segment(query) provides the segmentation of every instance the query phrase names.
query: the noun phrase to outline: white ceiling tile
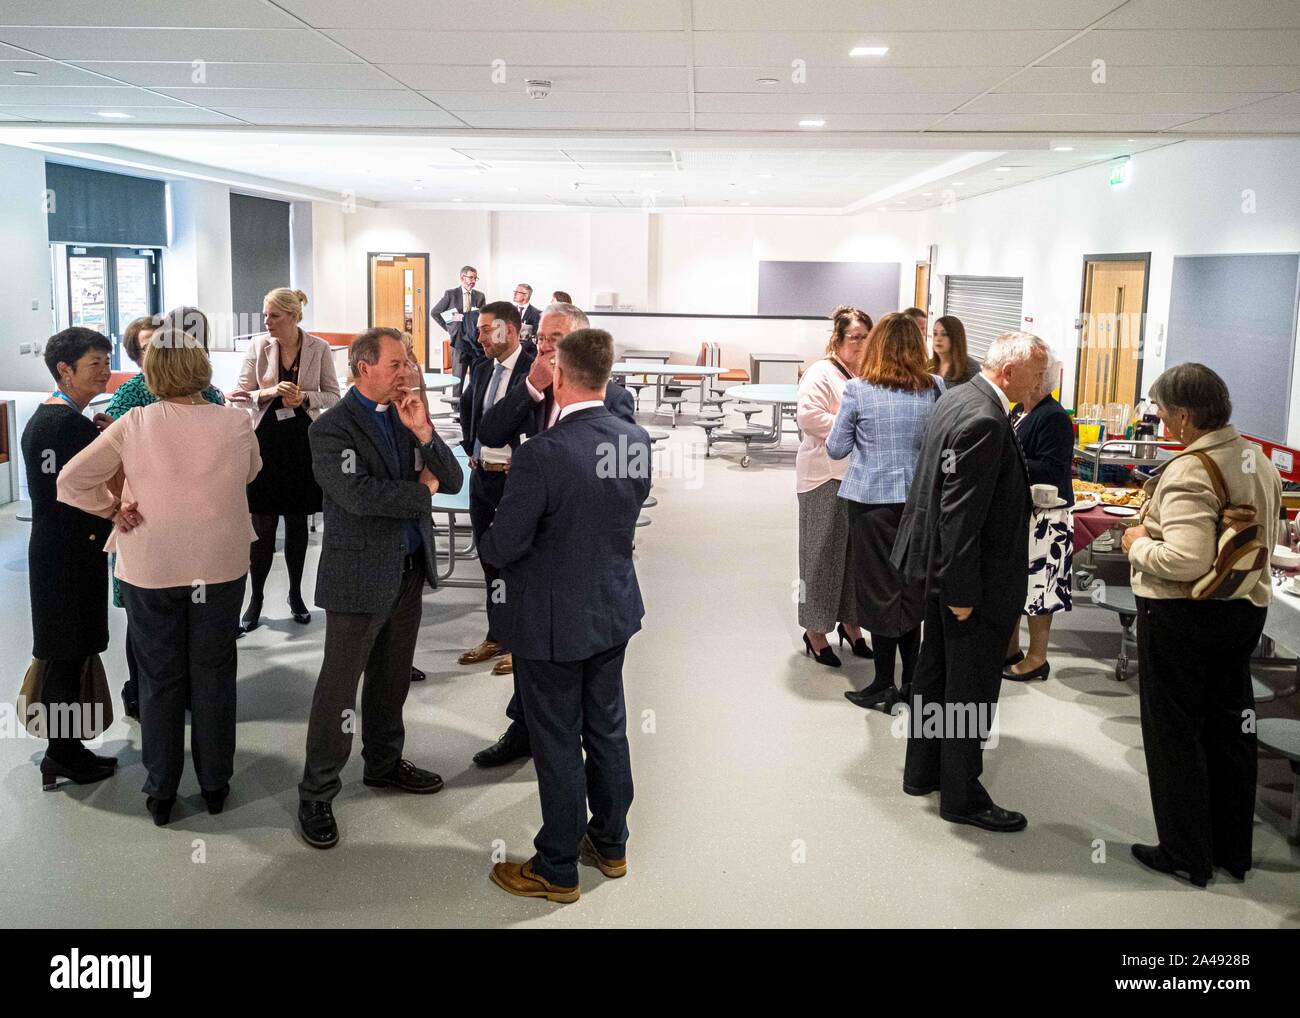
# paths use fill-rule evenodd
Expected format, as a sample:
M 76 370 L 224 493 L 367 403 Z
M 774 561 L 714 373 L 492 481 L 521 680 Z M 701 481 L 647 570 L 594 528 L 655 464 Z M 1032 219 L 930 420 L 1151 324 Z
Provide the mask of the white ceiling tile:
M 351 28 L 376 25 L 407 26 L 419 30 L 451 30 L 491 26 L 514 32 L 665 31 L 684 29 L 681 7 L 673 3 L 611 4 L 604 0 L 565 0 L 564 4 L 548 0 L 510 0 L 508 6 L 496 0 L 277 0 L 280 6 L 317 28 Z
M 135 87 L 106 85 L 96 86 L 46 86 L 3 82 L 0 86 L 0 104 L 9 105 L 56 106 L 97 106 L 101 108 L 150 107 L 171 107 L 185 104 Z M 18 83 L 24 79 L 12 79 Z
M 922 131 L 937 118 L 932 115 L 875 115 L 845 114 L 824 116 L 826 123 L 823 128 L 800 128 L 798 121 L 820 117 L 821 111 L 811 108 L 799 114 L 697 113 L 694 124 L 698 130 L 737 130 L 790 131 L 815 136 L 818 132 L 853 131 Z
M 504 61 L 503 69 L 509 74 L 510 64 L 536 63 L 539 47 L 538 33 L 498 31 L 449 31 L 427 32 L 397 29 L 328 30 L 325 34 L 373 63 L 412 63 L 457 64 L 465 67 L 466 80 L 479 76 L 484 85 L 490 85 L 495 60 Z M 602 66 L 659 66 L 684 65 L 686 57 L 685 32 L 586 32 L 564 35 L 562 45 L 549 49 L 549 54 L 574 64 Z M 0 42 L 7 37 L 0 29 Z
M 1103 21 L 1101 27 L 1109 29 L 1145 29 L 1162 30 L 1174 27 L 1188 29 L 1255 29 L 1300 28 L 1300 5 L 1290 0 L 1155 0 L 1130 0 Z
M 696 95 L 696 113 L 741 113 L 802 114 L 809 109 L 815 109 L 824 114 L 940 114 L 949 112 L 972 97 L 971 93 L 948 94 L 942 93 L 874 93 L 867 95 L 837 94 L 795 94 L 787 93 L 766 94 L 756 93 L 708 93 Z
M 999 93 L 983 96 L 964 108 L 962 114 L 1157 114 L 1161 113 L 1193 115 L 1218 113 L 1268 97 L 1263 94 L 1241 93 L 1222 94 L 1202 93 L 1121 93 L 1099 90 L 1070 94 L 1032 93 Z
M 1203 133 L 1226 134 L 1300 134 L 1300 114 L 1263 115 L 1242 112 L 1215 115 L 1178 127 L 1179 133 L 1198 134 Z
M 97 85 L 112 84 L 96 74 L 50 60 L 32 59 L 9 60 L 0 55 L 0 85 L 12 83 L 22 83 L 36 85 Z M 14 71 L 35 71 L 36 77 L 14 74 Z M 7 52 L 17 52 L 7 47 Z
M 890 53 L 878 61 L 880 67 L 1004 66 L 1023 65 L 1038 58 L 1069 38 L 1071 32 L 1051 31 L 964 32 L 920 31 L 898 35 L 890 44 Z M 785 68 L 788 76 L 793 60 L 804 60 L 809 69 L 825 66 L 861 66 L 863 61 L 849 56 L 849 46 L 843 33 L 799 31 L 781 32 L 718 31 L 694 33 L 695 63 L 702 66 L 769 65 Z
M 348 62 L 354 59 L 327 40 L 306 29 L 270 30 L 138 28 L 26 28 L 0 27 L 0 42 L 7 42 L 55 59 L 130 60 L 162 56 L 189 61 L 271 61 L 289 63 Z
M 1139 66 L 1177 65 L 1182 66 L 1287 65 L 1300 63 L 1300 30 L 1198 30 L 1164 29 L 1160 30 L 1124 31 L 1097 30 L 1087 34 L 1044 61 L 1048 66 L 1091 66 L 1094 60 L 1101 59 L 1109 64 Z
M 467 111 L 458 114 L 473 128 L 517 130 L 565 130 L 570 129 L 608 131 L 664 130 L 689 130 L 689 117 L 683 113 L 615 114 L 541 111 L 522 113 L 507 111 Z
M 0 8 L 0 25 L 43 26 L 93 26 L 175 28 L 289 28 L 297 26 L 296 20 L 263 0 L 168 0 L 63 0 L 6 0 Z
M 338 110 L 428 110 L 434 107 L 417 93 L 406 90 L 261 89 L 219 88 L 175 88 L 165 90 L 165 94 L 199 105 L 211 108 L 239 108 Z
M 683 93 L 609 93 L 579 92 L 566 94 L 558 91 L 543 100 L 530 100 L 520 88 L 506 92 L 426 92 L 422 94 L 447 109 L 458 111 L 505 110 L 523 114 L 559 112 L 632 113 L 687 113 L 689 109 L 687 94 Z
M 695 75 L 696 92 L 752 92 L 800 94 L 805 92 L 888 93 L 914 92 L 935 93 L 976 93 L 988 89 L 1017 71 L 1017 66 L 971 67 L 839 67 L 810 66 L 802 83 L 793 82 L 790 65 L 780 65 L 733 67 L 697 67 Z M 775 85 L 757 85 L 758 78 L 777 78 Z
M 230 107 L 219 110 L 256 125 L 294 126 L 455 128 L 462 126 L 459 120 L 449 114 L 431 107 L 426 110 L 295 109 L 271 108 L 248 108 Z
M 947 132 L 1047 132 L 1055 134 L 1089 133 L 1122 134 L 1153 132 L 1167 130 L 1188 119 L 1186 115 L 1172 114 L 1128 114 L 1068 115 L 1054 114 L 1038 115 L 1024 114 L 1012 115 L 970 114 L 960 113 L 947 118 L 931 130 Z
M 204 85 L 220 88 L 292 88 L 305 86 L 327 89 L 395 89 L 398 85 L 381 71 L 362 62 L 311 64 L 296 63 L 208 62 L 201 68 Z M 134 84 L 158 88 L 181 88 L 194 86 L 197 71 L 190 61 L 144 62 L 128 61 L 79 61 L 78 65 L 90 71 L 97 71 Z
M 870 0 L 822 0 L 815 4 L 795 4 L 785 0 L 693 0 L 695 29 L 717 31 L 740 28 L 775 31 L 824 30 L 863 35 L 847 41 L 853 44 L 893 43 L 886 33 L 922 30 L 936 25 L 948 30 L 1033 29 L 1081 29 L 1114 8 L 1118 0 L 959 0 Z
M 684 92 L 688 89 L 689 77 L 686 67 L 626 67 L 525 64 L 507 65 L 505 81 L 499 84 L 480 68 L 460 65 L 408 64 L 384 64 L 378 66 L 404 84 L 421 91 L 440 92 L 463 91 L 473 92 L 486 90 L 522 93 L 527 79 L 550 80 L 553 84 L 553 95 L 568 92 Z
M 1249 115 L 1282 115 L 1286 116 L 1300 114 L 1300 93 L 1293 93 L 1266 98 L 1253 103 L 1248 107 L 1234 110 L 1233 112 Z
M 91 123 L 102 126 L 109 124 L 116 126 L 130 125 L 134 127 L 148 125 L 214 125 L 237 126 L 236 122 L 229 117 L 205 110 L 182 106 L 160 108 L 113 106 L 133 115 L 129 121 L 108 120 L 97 115 L 104 106 L 74 107 L 53 106 L 23 107 L 4 107 L 5 111 L 40 122 L 59 123 Z
M 1216 93 L 1249 92 L 1261 93 L 1300 90 L 1300 65 L 1284 66 L 1166 66 L 1148 67 L 1128 66 L 1111 63 L 1106 67 L 1104 81 L 1101 85 L 1092 82 L 1092 66 L 1062 67 L 1039 66 L 1027 68 L 998 88 L 998 92 L 1073 92 L 1096 91 L 1137 93 L 1146 92 L 1211 92 Z

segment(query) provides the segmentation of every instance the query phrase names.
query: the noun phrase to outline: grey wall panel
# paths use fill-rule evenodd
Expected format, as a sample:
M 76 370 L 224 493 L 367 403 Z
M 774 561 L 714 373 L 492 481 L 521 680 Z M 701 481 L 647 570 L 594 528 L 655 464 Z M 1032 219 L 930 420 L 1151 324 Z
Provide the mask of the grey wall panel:
M 233 311 L 237 314 L 251 317 L 236 319 L 240 333 L 261 331 L 263 325 L 261 315 L 263 297 L 273 288 L 291 285 L 290 206 L 288 202 L 230 193 Z
M 788 315 L 810 317 L 829 317 L 837 305 L 844 304 L 855 306 L 865 311 L 875 320 L 887 313 L 899 310 L 900 263 L 819 262 L 812 261 L 759 261 L 758 310 L 759 315 Z
M 1276 442 L 1286 442 L 1300 281 L 1300 253 L 1176 257 L 1174 261 L 1165 362 L 1167 367 L 1190 361 L 1206 364 L 1224 379 L 1233 400 L 1233 422 L 1241 431 Z

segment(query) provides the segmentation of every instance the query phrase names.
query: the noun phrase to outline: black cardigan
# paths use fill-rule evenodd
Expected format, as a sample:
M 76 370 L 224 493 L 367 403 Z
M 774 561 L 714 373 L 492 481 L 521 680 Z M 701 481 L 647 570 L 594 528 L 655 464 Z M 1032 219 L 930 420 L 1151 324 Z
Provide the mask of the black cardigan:
M 1072 420 L 1059 402 L 1049 394 L 1016 424 L 1015 430 L 1025 456 L 1030 484 L 1052 484 L 1056 486 L 1060 497 L 1065 499 L 1067 505 L 1073 505 L 1072 472 L 1074 438 Z

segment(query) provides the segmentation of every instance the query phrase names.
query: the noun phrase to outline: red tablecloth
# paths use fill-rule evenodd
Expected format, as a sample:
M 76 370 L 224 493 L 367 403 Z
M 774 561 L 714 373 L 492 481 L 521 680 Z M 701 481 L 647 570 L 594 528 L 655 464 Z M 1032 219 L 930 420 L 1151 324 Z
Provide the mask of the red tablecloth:
M 1073 512 L 1074 529 L 1073 534 L 1074 552 L 1078 553 L 1088 546 L 1098 537 L 1112 527 L 1124 521 L 1126 518 L 1105 513 L 1102 506 L 1097 506 L 1091 509 Z

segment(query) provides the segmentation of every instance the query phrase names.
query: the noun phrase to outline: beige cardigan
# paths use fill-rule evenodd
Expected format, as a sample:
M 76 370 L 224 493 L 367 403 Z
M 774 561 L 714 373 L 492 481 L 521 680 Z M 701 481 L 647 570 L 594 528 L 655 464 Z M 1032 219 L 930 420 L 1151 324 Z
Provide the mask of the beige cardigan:
M 1192 584 L 1209 570 L 1214 562 L 1220 508 L 1209 475 L 1196 457 L 1181 453 L 1145 485 L 1149 498 L 1141 518 L 1149 536 L 1136 540 L 1129 551 L 1134 594 L 1151 598 L 1190 598 Z M 1242 438 L 1234 427 L 1230 425 L 1206 434 L 1187 446 L 1188 451 L 1205 451 L 1221 470 L 1232 502 L 1253 505 L 1269 536 L 1270 556 L 1280 510 L 1281 478 L 1260 447 Z M 1266 607 L 1271 601 L 1271 572 L 1267 567 L 1249 598 L 1257 606 Z
M 280 358 L 279 342 L 268 334 L 262 334 L 253 339 L 239 374 L 239 387 L 251 395 L 247 400 L 231 401 L 236 405 L 252 411 L 252 423 L 255 431 L 276 393 L 279 382 Z M 304 396 L 303 405 L 313 420 L 324 410 L 334 405 L 341 397 L 330 346 L 325 340 L 300 331 L 301 352 L 299 358 L 298 384 Z

